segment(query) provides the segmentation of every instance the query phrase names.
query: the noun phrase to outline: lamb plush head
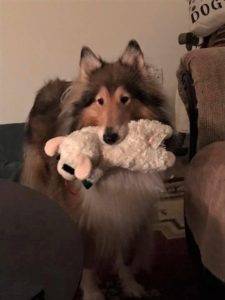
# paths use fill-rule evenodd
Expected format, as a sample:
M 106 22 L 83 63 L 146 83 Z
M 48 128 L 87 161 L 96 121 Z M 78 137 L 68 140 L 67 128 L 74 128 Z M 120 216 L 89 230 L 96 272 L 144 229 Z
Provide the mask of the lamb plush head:
M 143 120 L 131 121 L 128 125 L 129 130 L 127 136 L 118 144 L 110 145 L 102 143 L 98 135 L 98 127 L 89 127 L 76 131 L 65 137 L 57 137 L 48 141 L 45 146 L 45 151 L 48 156 L 60 155 L 57 167 L 58 172 L 67 180 L 72 180 L 76 178 L 80 180 L 87 180 L 93 183 L 97 182 L 108 168 L 120 167 L 134 171 L 138 171 L 146 173 L 154 171 L 161 171 L 165 170 L 173 165 L 175 161 L 175 157 L 172 152 L 167 151 L 163 145 L 163 141 L 172 135 L 172 128 L 157 121 Z
M 45 152 L 49 157 L 55 156 L 59 157 L 57 168 L 58 173 L 67 180 L 73 180 L 76 178 L 83 180 L 89 177 L 91 173 L 93 166 L 99 162 L 100 156 L 100 142 L 98 136 L 91 131 L 93 130 L 87 131 L 82 130 L 78 131 L 73 131 L 70 135 L 66 136 L 62 136 L 53 138 L 48 141 L 45 146 Z

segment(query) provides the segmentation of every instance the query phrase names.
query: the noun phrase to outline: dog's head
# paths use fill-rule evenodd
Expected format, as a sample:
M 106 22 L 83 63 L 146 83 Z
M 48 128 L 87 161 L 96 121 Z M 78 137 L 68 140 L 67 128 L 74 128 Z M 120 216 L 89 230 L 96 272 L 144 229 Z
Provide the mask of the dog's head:
M 127 123 L 132 120 L 145 119 L 156 119 L 167 123 L 167 119 L 163 110 L 164 98 L 160 92 L 156 83 L 149 73 L 148 68 L 145 62 L 143 53 L 139 45 L 135 40 L 131 40 L 128 44 L 123 54 L 116 62 L 108 63 L 93 53 L 91 49 L 87 47 L 82 47 L 80 62 L 80 71 L 77 80 L 74 82 L 71 90 L 64 102 L 62 109 L 61 117 L 67 120 L 67 130 L 71 131 L 77 128 L 89 126 L 99 126 L 101 131 L 100 136 L 105 143 L 112 144 L 120 142 L 126 135 L 128 128 Z

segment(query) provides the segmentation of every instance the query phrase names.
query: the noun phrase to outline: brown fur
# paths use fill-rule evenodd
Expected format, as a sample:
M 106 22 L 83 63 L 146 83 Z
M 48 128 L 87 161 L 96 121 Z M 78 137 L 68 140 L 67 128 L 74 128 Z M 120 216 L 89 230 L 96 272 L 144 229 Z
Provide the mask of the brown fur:
M 77 222 L 87 238 L 86 261 L 88 267 L 95 261 L 100 260 L 104 257 L 108 259 L 114 257 L 126 294 L 136 296 L 141 295 L 143 291 L 125 267 L 123 262 L 124 254 L 138 239 L 140 246 L 138 251 L 143 256 L 142 246 L 147 249 L 149 230 L 149 216 L 151 212 L 152 202 L 143 201 L 143 198 L 154 197 L 158 188 L 161 184 L 160 179 L 154 175 L 147 177 L 141 174 L 121 171 L 109 174 L 88 192 L 77 185 L 80 190 L 79 198 L 72 195 L 65 186 L 64 180 L 56 173 L 56 160 L 47 157 L 44 153 L 44 145 L 47 140 L 55 136 L 67 134 L 84 126 L 95 125 L 102 127 L 103 132 L 108 127 L 112 128 L 121 134 L 125 134 L 124 129 L 130 120 L 137 120 L 141 118 L 156 119 L 168 123 L 164 108 L 165 100 L 158 87 L 149 74 L 147 66 L 144 62 L 143 55 L 139 46 L 135 41 L 131 41 L 120 59 L 114 63 L 107 63 L 97 56 L 87 47 L 83 48 L 81 54 L 80 72 L 78 78 L 73 82 L 68 82 L 57 79 L 46 84 L 38 93 L 28 119 L 24 152 L 24 165 L 21 179 L 22 183 L 43 192 L 60 203 L 72 218 Z M 84 290 L 84 299 L 104 299 L 94 282 L 93 269 L 87 269 L 84 273 L 82 285 Z M 120 101 L 125 96 L 130 99 L 124 104 Z M 98 103 L 99 98 L 103 99 L 104 105 Z M 144 235 L 145 239 L 139 238 Z
M 105 128 L 109 127 L 113 128 L 124 123 L 127 123 L 131 120 L 140 119 L 142 118 L 153 119 L 157 118 L 156 114 L 150 108 L 146 108 L 146 106 L 139 101 L 134 99 L 128 103 L 124 104 L 121 103 L 120 100 L 123 95 L 128 95 L 129 99 L 131 97 L 127 91 L 123 88 L 119 87 L 114 93 L 110 94 L 107 88 L 102 87 L 97 96 L 96 99 L 103 99 L 104 103 L 102 106 L 97 103 L 97 101 L 93 102 L 91 105 L 84 109 L 81 119 L 81 126 L 102 126 Z

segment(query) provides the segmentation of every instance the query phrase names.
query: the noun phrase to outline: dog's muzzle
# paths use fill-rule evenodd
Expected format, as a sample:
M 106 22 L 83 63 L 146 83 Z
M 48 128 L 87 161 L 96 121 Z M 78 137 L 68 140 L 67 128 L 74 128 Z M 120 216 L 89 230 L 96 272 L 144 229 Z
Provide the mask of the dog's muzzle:
M 119 138 L 119 136 L 115 131 L 114 133 L 113 128 L 109 127 L 107 128 L 106 129 L 104 135 L 103 133 L 103 138 L 104 142 L 111 145 L 117 142 Z

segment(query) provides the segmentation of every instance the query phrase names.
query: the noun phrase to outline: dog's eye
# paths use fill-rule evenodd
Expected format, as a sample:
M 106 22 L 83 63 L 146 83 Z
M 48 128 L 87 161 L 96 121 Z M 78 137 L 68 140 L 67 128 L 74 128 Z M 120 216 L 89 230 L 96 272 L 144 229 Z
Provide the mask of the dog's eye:
M 102 106 L 104 103 L 104 99 L 102 98 L 98 98 L 97 100 L 98 104 Z
M 127 96 L 122 96 L 120 99 L 120 100 L 122 104 L 126 104 L 129 100 L 130 98 Z

